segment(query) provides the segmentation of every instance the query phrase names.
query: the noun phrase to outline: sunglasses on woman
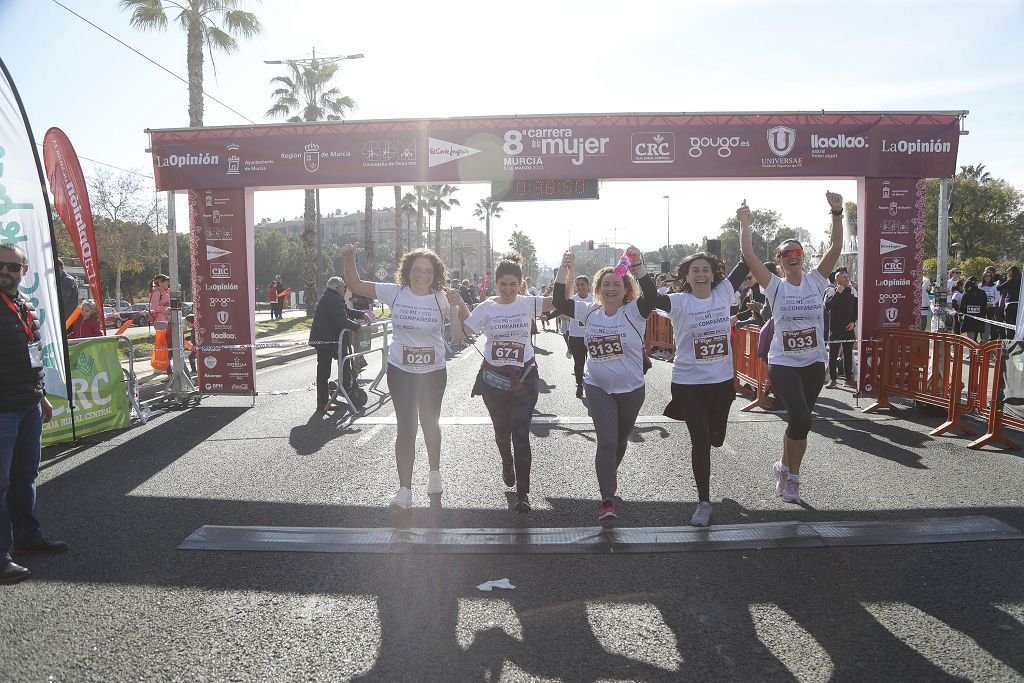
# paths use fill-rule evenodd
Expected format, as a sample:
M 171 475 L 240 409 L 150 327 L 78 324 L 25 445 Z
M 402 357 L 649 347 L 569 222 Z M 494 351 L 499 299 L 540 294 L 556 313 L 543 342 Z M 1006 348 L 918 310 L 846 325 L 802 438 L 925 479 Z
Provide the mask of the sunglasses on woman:
M 804 256 L 804 252 L 801 248 L 797 247 L 783 250 L 778 253 L 778 258 L 801 258 Z

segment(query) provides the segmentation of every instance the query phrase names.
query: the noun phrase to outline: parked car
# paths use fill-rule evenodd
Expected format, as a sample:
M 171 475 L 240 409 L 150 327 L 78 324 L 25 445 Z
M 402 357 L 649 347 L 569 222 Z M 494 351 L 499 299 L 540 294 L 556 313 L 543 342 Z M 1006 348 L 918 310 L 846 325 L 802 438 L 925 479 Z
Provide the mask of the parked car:
M 118 327 L 122 324 L 120 316 L 112 307 L 106 306 L 103 307 L 104 319 L 104 323 L 105 327 Z
M 127 301 L 123 300 L 120 301 L 120 306 L 115 306 L 115 299 L 104 299 L 104 307 L 116 308 L 120 311 L 124 311 L 130 307 L 130 305 Z
M 193 302 L 182 302 L 182 315 L 183 317 L 193 313 L 194 309 Z
M 131 320 L 134 326 L 146 326 L 150 324 L 149 319 L 149 304 L 135 304 L 128 307 L 120 313 L 120 317 L 121 323 Z

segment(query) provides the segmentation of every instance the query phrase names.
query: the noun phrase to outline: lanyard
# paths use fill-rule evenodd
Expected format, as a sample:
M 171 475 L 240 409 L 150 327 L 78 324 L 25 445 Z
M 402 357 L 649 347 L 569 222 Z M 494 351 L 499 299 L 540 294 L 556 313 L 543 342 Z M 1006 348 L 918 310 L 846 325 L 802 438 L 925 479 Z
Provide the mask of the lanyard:
M 28 320 L 27 324 L 15 305 L 4 292 L 0 292 L 0 296 L 2 296 L 7 305 L 15 314 L 25 331 L 30 343 L 36 341 L 31 330 L 31 326 L 33 321 L 31 312 L 26 306 L 25 313 Z

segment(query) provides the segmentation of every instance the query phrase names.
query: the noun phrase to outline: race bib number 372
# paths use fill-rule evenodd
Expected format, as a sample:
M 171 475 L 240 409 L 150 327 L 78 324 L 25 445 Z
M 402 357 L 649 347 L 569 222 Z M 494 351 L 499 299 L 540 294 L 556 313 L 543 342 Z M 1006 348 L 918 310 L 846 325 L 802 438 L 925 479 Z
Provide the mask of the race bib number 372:
M 435 357 L 435 347 L 403 347 L 403 352 L 402 357 L 404 366 L 413 367 L 430 367 L 434 365 Z
M 604 335 L 592 337 L 587 340 L 587 345 L 588 353 L 592 361 L 601 362 L 605 362 L 618 359 L 624 356 L 620 335 Z
M 726 335 L 711 335 L 702 337 L 696 337 L 693 341 L 695 361 L 698 363 L 711 363 L 728 357 L 728 339 Z
M 783 331 L 781 335 L 782 339 L 784 352 L 794 354 L 801 354 L 815 351 L 818 345 L 817 334 L 816 327 L 797 330 Z

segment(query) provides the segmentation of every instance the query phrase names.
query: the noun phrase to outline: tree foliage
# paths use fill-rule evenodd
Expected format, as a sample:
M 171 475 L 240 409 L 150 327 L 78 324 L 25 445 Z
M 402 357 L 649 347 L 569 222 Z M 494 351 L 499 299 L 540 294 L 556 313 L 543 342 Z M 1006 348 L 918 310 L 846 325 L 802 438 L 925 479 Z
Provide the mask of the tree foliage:
M 752 213 L 751 233 L 754 250 L 758 257 L 768 260 L 774 256 L 773 249 L 778 242 L 777 235 L 780 229 L 785 227 L 778 212 L 768 209 L 754 209 Z M 741 258 L 739 243 L 739 221 L 734 215 L 723 223 L 717 239 L 721 240 L 721 257 L 726 264 L 734 263 Z
M 523 260 L 522 266 L 524 277 L 536 277 L 538 274 L 538 266 L 536 248 L 531 238 L 522 231 L 514 231 L 508 241 L 508 245 L 522 256 Z

